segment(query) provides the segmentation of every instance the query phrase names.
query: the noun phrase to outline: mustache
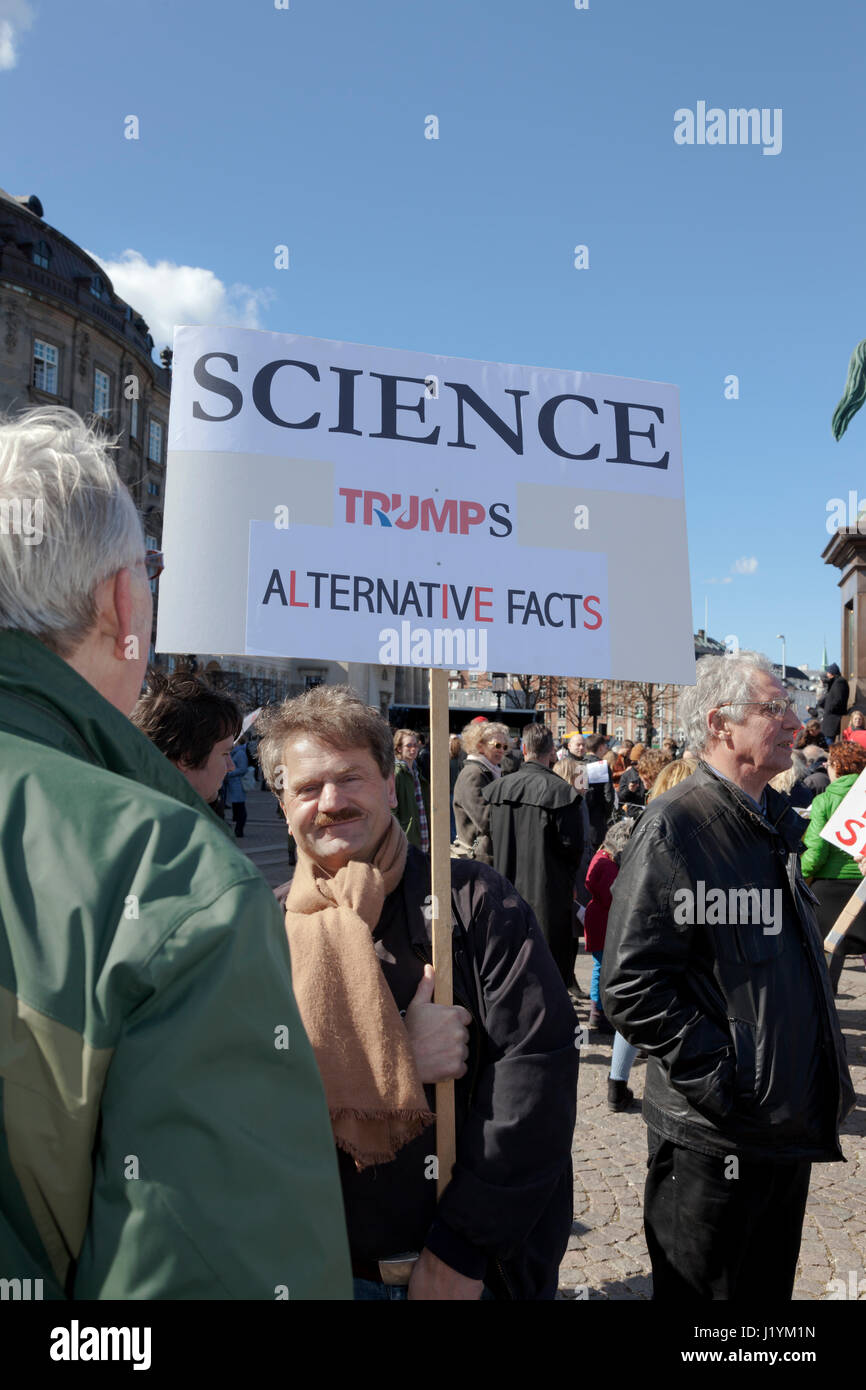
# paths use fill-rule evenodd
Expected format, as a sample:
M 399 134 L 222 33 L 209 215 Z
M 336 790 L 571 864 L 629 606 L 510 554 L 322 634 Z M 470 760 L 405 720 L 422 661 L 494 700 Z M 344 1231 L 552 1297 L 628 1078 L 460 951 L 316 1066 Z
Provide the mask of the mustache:
M 347 810 L 345 812 L 332 814 L 328 813 L 318 813 L 314 822 L 314 829 L 325 828 L 339 824 L 345 821 L 357 819 L 358 812 Z

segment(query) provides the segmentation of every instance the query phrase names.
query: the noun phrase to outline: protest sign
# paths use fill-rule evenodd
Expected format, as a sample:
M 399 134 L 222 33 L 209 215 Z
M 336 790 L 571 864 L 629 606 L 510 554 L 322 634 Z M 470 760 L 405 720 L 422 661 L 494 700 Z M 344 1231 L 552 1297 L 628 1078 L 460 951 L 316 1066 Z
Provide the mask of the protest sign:
M 499 364 L 238 329 L 185 326 L 175 334 L 163 534 L 166 569 L 161 581 L 157 650 L 310 657 L 430 667 L 432 927 L 436 1003 L 452 1003 L 448 781 L 447 669 L 514 670 L 679 683 L 695 681 L 677 390 L 671 386 L 578 372 Z M 448 1183 L 455 1155 L 453 1083 L 437 1085 L 437 1148 L 439 1191 Z
M 866 769 L 858 777 L 833 814 L 819 832 L 822 837 L 838 849 L 842 849 L 856 858 L 866 852 Z
M 158 650 L 307 656 L 476 670 L 520 670 L 681 683 L 694 682 L 694 663 L 677 390 L 671 386 L 579 372 L 497 364 L 238 329 L 206 327 L 176 330 L 168 449 Z M 640 536 L 644 546 L 639 568 L 626 541 Z

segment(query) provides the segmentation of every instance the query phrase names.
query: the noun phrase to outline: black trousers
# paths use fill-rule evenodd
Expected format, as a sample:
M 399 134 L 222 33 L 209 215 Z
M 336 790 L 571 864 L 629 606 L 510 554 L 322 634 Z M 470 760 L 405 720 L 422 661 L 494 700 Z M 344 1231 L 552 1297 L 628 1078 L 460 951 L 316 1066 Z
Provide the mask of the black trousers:
M 231 803 L 232 817 L 235 827 L 235 837 L 242 837 L 247 818 L 247 810 L 245 801 Z
M 817 878 L 811 885 L 812 891 L 820 901 L 816 910 L 819 928 L 823 939 L 830 932 L 838 916 L 850 900 L 858 885 L 858 880 L 838 880 Z M 845 957 L 866 952 L 866 906 L 864 906 L 849 927 L 844 939 L 834 953 L 830 963 L 830 974 L 834 989 L 838 988 Z
M 758 1163 L 707 1156 L 672 1143 L 649 1129 L 649 1154 L 644 1207 L 644 1227 L 653 1270 L 653 1300 L 686 1302 L 751 1300 L 756 1302 L 789 1301 L 793 1290 L 811 1171 L 811 1162 Z

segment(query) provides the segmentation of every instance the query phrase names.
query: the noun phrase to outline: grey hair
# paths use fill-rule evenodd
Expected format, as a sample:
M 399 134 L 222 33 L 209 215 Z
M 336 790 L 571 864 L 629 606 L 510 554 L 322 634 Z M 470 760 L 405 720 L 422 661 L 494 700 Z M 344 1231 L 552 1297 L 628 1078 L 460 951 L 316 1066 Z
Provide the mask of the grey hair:
M 760 653 L 742 650 L 737 653 L 721 656 L 705 656 L 696 663 L 696 686 L 686 688 L 678 700 L 678 720 L 685 731 L 687 747 L 699 755 L 703 754 L 712 737 L 706 723 L 706 716 L 711 709 L 725 705 L 751 700 L 755 678 L 761 672 L 776 675 L 767 657 Z M 741 724 L 748 713 L 741 707 L 725 711 L 725 719 L 732 724 Z
M 52 406 L 32 409 L 16 417 L 0 416 L 0 629 L 17 629 L 34 635 L 59 654 L 66 657 L 85 637 L 96 621 L 95 587 L 103 580 L 143 559 L 145 548 L 142 520 L 107 451 L 114 445 L 94 431 L 72 410 Z
M 628 818 L 615 823 L 609 827 L 603 841 L 603 848 L 618 865 L 627 842 L 637 823 L 636 819 Z

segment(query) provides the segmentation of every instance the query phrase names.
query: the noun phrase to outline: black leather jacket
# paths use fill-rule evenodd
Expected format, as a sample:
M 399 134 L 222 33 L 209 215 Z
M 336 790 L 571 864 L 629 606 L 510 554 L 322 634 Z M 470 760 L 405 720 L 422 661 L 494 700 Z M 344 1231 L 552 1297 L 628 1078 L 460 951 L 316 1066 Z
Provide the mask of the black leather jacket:
M 613 892 L 602 969 L 601 989 L 604 1012 L 626 1039 L 648 1053 L 643 1111 L 647 1123 L 668 1139 L 700 1152 L 763 1160 L 842 1160 L 837 1131 L 855 1100 L 813 905 L 817 901 L 801 877 L 798 850 L 805 825 L 783 794 L 766 787 L 767 816 L 760 815 L 740 790 L 701 763 L 694 775 L 649 804 L 625 851 Z M 750 890 L 761 893 L 761 920 L 755 921 L 757 904 Z
M 571 1232 L 573 1204 L 571 1148 L 575 1120 L 578 1061 L 574 1009 L 530 908 L 496 871 L 480 864 L 455 859 L 451 864 L 454 1002 L 466 1007 L 473 1017 L 466 1075 L 455 1083 L 456 1167 L 438 1205 L 425 1245 L 440 1258 L 471 1277 L 484 1277 L 489 1288 L 501 1299 L 534 1300 L 555 1298 L 560 1264 Z M 408 945 L 423 959 L 432 963 L 429 920 L 430 866 L 426 857 L 410 845 L 402 885 Z M 463 1258 L 474 1249 L 480 1268 L 463 1267 Z

